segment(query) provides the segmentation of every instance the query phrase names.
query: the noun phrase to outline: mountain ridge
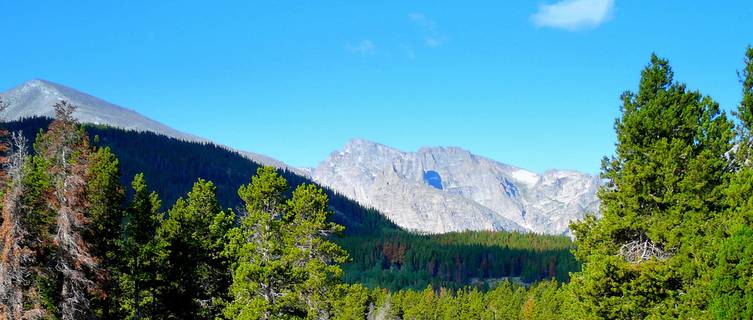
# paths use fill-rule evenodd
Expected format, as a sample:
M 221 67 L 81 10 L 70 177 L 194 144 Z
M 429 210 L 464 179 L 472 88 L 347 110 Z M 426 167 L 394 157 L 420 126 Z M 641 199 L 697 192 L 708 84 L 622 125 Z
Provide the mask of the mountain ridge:
M 562 170 L 550 169 L 540 174 L 478 155 L 459 147 L 421 147 L 413 152 L 407 152 L 365 139 L 351 139 L 341 150 L 333 152 L 315 168 L 311 169 L 313 179 L 365 205 L 376 208 L 402 227 L 430 233 L 470 230 L 492 230 L 523 231 L 552 234 L 569 234 L 569 221 L 582 219 L 586 212 L 597 212 L 598 202 L 595 195 L 600 183 L 598 177 L 572 170 Z
M 79 122 L 106 125 L 118 128 L 143 132 L 152 132 L 189 142 L 214 143 L 229 150 L 238 152 L 248 159 L 260 163 L 306 175 L 306 173 L 281 161 L 268 156 L 252 152 L 239 150 L 214 142 L 208 139 L 174 129 L 157 121 L 144 116 L 133 110 L 109 102 L 105 100 L 55 82 L 42 79 L 32 79 L 1 93 L 0 95 L 8 105 L 5 110 L 0 111 L 0 118 L 7 120 L 16 120 L 35 116 L 54 117 L 52 106 L 61 100 L 67 100 L 77 107 L 74 116 Z

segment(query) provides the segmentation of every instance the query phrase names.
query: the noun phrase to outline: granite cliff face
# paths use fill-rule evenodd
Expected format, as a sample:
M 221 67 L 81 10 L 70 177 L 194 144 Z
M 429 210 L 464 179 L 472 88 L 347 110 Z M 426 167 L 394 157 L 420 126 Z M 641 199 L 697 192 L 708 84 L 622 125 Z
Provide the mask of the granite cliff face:
M 569 221 L 580 219 L 588 212 L 597 212 L 598 201 L 595 195 L 600 183 L 597 177 L 577 172 L 552 170 L 539 174 L 481 157 L 459 148 L 450 147 L 422 148 L 415 152 L 404 152 L 379 144 L 364 140 L 352 140 L 342 151 L 336 152 L 310 172 L 314 180 L 366 205 L 371 206 L 381 211 L 400 226 L 422 232 L 433 233 L 467 230 L 510 230 L 554 234 L 569 234 Z

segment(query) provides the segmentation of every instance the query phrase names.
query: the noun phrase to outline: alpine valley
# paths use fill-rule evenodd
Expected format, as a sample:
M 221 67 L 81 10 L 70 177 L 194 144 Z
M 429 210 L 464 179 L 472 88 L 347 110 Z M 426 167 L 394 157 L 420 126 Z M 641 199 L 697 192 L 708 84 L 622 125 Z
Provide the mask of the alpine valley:
M 367 140 L 353 139 L 341 150 L 333 153 L 315 168 L 294 168 L 268 156 L 222 146 L 260 164 L 269 165 L 305 176 L 365 206 L 376 209 L 400 227 L 422 233 L 440 233 L 469 230 L 499 230 L 570 235 L 569 222 L 583 218 L 588 213 L 597 213 L 598 203 L 596 192 L 600 184 L 598 177 L 574 171 L 550 170 L 540 174 L 485 158 L 456 147 L 440 147 L 422 148 L 415 152 L 405 152 Z M 53 115 L 52 105 L 61 100 L 67 100 L 78 107 L 74 115 L 81 122 L 143 132 L 151 132 L 189 142 L 209 143 L 206 139 L 176 130 L 135 112 L 65 86 L 44 80 L 32 80 L 0 94 L 10 104 L 0 115 L 6 120 L 16 120 L 37 116 L 49 117 Z

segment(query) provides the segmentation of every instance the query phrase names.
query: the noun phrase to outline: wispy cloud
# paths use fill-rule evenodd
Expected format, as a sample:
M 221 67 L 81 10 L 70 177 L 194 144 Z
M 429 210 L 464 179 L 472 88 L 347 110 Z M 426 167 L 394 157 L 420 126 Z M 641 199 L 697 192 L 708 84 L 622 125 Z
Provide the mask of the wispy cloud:
M 552 4 L 545 4 L 539 5 L 537 12 L 531 16 L 532 22 L 538 27 L 547 27 L 558 28 L 572 31 L 599 26 L 610 18 L 614 8 L 614 0 L 562 0 Z
M 442 45 L 446 42 L 446 37 L 441 34 L 437 29 L 437 23 L 422 13 L 412 13 L 407 16 L 412 23 L 421 28 L 424 34 L 424 44 L 428 47 L 433 48 L 438 47 Z
M 368 40 L 362 40 L 355 44 L 346 44 L 345 49 L 349 52 L 354 53 L 362 55 L 369 55 L 375 53 L 376 47 L 372 41 Z

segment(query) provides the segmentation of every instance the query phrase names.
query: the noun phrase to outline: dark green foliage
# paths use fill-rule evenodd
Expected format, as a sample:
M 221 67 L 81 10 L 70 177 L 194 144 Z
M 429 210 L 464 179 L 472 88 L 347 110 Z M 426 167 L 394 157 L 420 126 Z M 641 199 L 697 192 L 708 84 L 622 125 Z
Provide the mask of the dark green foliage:
M 285 213 L 283 217 L 286 246 L 295 266 L 296 278 L 300 277 L 302 281 L 294 291 L 298 298 L 303 304 L 309 318 L 327 319 L 332 317 L 334 310 L 333 301 L 341 298 L 340 285 L 343 273 L 341 265 L 348 260 L 348 253 L 331 240 L 329 236 L 336 236 L 342 234 L 344 228 L 340 225 L 328 221 L 333 213 L 328 208 L 329 199 L 322 189 L 312 184 L 305 184 L 297 187 L 285 206 Z
M 340 320 L 363 319 L 372 309 L 375 302 L 375 297 L 371 295 L 367 288 L 359 284 L 355 284 L 353 285 L 343 285 L 338 288 L 342 292 L 338 295 L 342 298 L 333 301 L 334 307 L 334 319 Z
M 396 290 L 404 288 L 422 289 L 429 285 L 436 287 L 459 288 L 471 284 L 483 289 L 493 282 L 506 278 L 527 283 L 554 278 L 560 281 L 569 281 L 569 272 L 579 271 L 579 265 L 570 252 L 572 244 L 568 237 L 499 232 L 466 232 L 437 235 L 422 235 L 395 232 L 372 236 L 356 237 L 352 236 L 337 240 L 350 254 L 353 261 L 342 266 L 346 272 L 346 281 L 352 283 L 362 283 L 370 287 L 380 287 Z
M 119 286 L 116 293 L 118 315 L 123 318 L 134 319 L 158 319 L 165 311 L 165 307 L 160 297 L 165 285 L 165 280 L 162 274 L 167 257 L 166 243 L 155 237 L 157 229 L 161 224 L 164 218 L 160 212 L 161 202 L 157 194 L 149 190 L 143 174 L 137 174 L 131 183 L 133 195 L 131 200 L 126 207 L 127 221 L 122 231 L 121 244 L 122 255 L 120 259 Z
M 117 157 L 107 148 L 99 148 L 90 155 L 88 170 L 87 196 L 89 204 L 88 215 L 91 223 L 84 236 L 86 241 L 92 244 L 92 254 L 99 259 L 99 266 L 104 272 L 98 284 L 102 292 L 113 292 L 117 286 L 119 256 L 122 254 L 119 244 L 124 213 L 122 206 L 124 199 L 124 192 L 120 180 L 120 174 Z M 101 318 L 114 318 L 117 307 L 112 295 L 104 294 L 93 297 L 92 308 Z
M 32 282 L 40 296 L 45 311 L 55 310 L 59 291 L 55 277 L 47 271 L 53 267 L 53 262 L 51 258 L 54 249 L 49 239 L 54 229 L 54 215 L 46 203 L 47 190 L 51 187 L 50 177 L 47 173 L 49 165 L 45 158 L 34 154 L 28 166 L 28 172 L 23 179 L 26 186 L 26 193 L 24 197 L 24 203 L 28 208 L 27 222 L 29 227 L 27 237 L 32 242 L 30 246 L 34 252 L 36 265 L 32 269 L 33 274 L 31 276 Z M 39 148 L 35 142 L 35 149 Z
M 711 276 L 710 286 L 711 308 L 712 314 L 721 319 L 743 319 L 753 317 L 753 273 L 753 168 L 748 164 L 740 169 L 732 180 L 727 191 L 727 201 L 729 208 L 726 213 L 726 219 L 720 227 L 718 238 L 719 246 L 715 256 L 716 265 Z
M 284 196 L 288 186 L 287 181 L 268 168 L 260 168 L 249 184 L 240 188 L 238 193 L 246 204 L 245 213 L 238 227 L 232 229 L 228 235 L 229 241 L 224 254 L 234 261 L 231 266 L 233 279 L 230 288 L 232 298 L 225 310 L 225 317 L 233 319 L 269 319 L 274 316 L 294 313 L 303 314 L 302 308 L 294 303 L 295 299 L 292 289 L 293 284 L 301 280 L 295 278 L 293 267 L 286 249 L 282 223 Z
M 575 275 L 570 286 L 577 298 L 582 317 L 627 318 L 664 317 L 692 318 L 705 316 L 709 299 L 706 287 L 714 253 L 712 245 L 724 205 L 725 191 L 732 172 L 727 154 L 733 147 L 733 124 L 711 98 L 686 89 L 685 85 L 675 82 L 668 62 L 653 55 L 650 64 L 642 71 L 638 93 L 626 92 L 622 97 L 622 116 L 615 124 L 618 139 L 615 156 L 603 160 L 602 177 L 608 183 L 600 191 L 602 220 L 587 219 L 573 226 L 577 241 L 577 256 L 584 264 L 583 271 Z
M 96 149 L 89 159 L 87 193 L 89 204 L 89 216 L 91 223 L 88 235 L 94 244 L 92 248 L 93 254 L 101 259 L 100 264 L 109 265 L 115 261 L 118 250 L 117 245 L 124 215 L 122 207 L 124 199 L 124 191 L 120 182 L 120 173 L 118 160 L 108 147 Z
M 157 238 L 165 243 L 165 248 L 167 252 L 165 264 L 161 265 L 163 278 L 166 285 L 159 293 L 166 308 L 168 318 L 186 319 L 191 318 L 212 319 L 222 314 L 222 304 L 226 299 L 227 289 L 231 281 L 229 272 L 230 262 L 222 253 L 227 242 L 226 236 L 236 218 L 232 210 L 223 211 L 216 197 L 216 188 L 214 184 L 200 179 L 195 184 L 185 199 L 179 198 L 157 230 Z
M 713 275 L 714 278 L 711 285 L 711 309 L 715 317 L 722 319 L 748 319 L 753 318 L 753 284 L 751 280 L 753 276 L 753 229 L 747 225 L 738 225 L 731 231 L 729 238 L 725 239 L 717 255 L 717 265 Z

